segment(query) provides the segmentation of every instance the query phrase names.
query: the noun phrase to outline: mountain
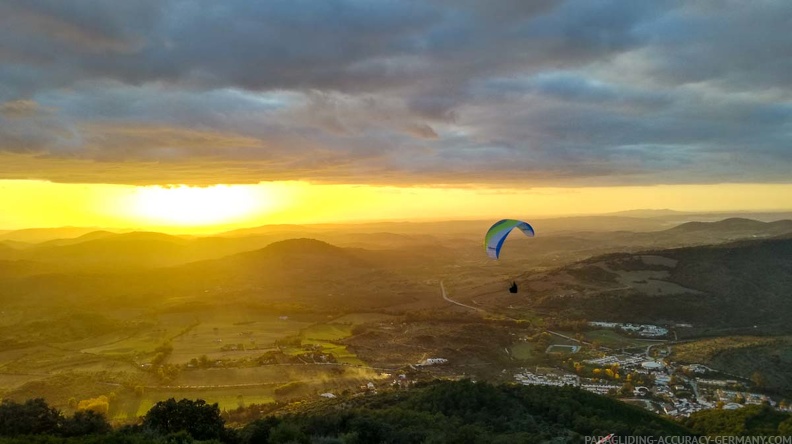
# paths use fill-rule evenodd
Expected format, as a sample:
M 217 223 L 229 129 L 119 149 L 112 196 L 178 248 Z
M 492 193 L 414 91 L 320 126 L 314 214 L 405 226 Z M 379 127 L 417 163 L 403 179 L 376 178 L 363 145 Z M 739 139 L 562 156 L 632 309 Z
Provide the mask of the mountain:
M 76 238 L 53 240 L 33 245 L 12 252 L 0 249 L 0 259 L 21 259 L 59 265 L 65 270 L 77 271 L 82 270 L 120 270 L 134 268 L 146 268 L 172 266 L 197 261 L 221 257 L 262 247 L 270 243 L 271 239 L 254 237 L 244 238 L 222 238 L 218 237 L 200 238 L 189 238 L 153 232 L 132 232 L 119 234 L 103 231 L 95 231 Z
M 161 305 L 188 305 L 198 302 L 205 304 L 271 305 L 277 303 L 303 307 L 309 309 L 343 310 L 352 308 L 363 309 L 392 306 L 415 301 L 426 294 L 426 287 L 389 269 L 377 265 L 389 252 L 342 248 L 312 239 L 294 239 L 274 243 L 258 250 L 170 267 L 152 268 L 123 268 L 79 271 L 69 270 L 54 271 L 46 274 L 17 276 L 12 273 L 1 282 L 5 290 L 2 295 L 4 302 L 28 306 L 39 303 L 52 307 L 70 305 L 95 308 L 150 307 Z M 129 234 L 125 239 L 135 241 L 123 245 L 128 252 L 149 255 L 160 254 L 164 251 L 178 251 L 180 241 L 145 234 Z M 57 248 L 81 247 L 90 252 L 95 248 L 94 242 L 106 242 L 107 238 L 81 244 Z
M 540 275 L 526 275 L 524 285 L 537 307 L 556 312 L 561 311 L 589 319 L 657 323 L 691 323 L 698 327 L 723 332 L 792 332 L 788 319 L 792 314 L 792 299 L 788 296 L 792 283 L 792 238 L 774 238 L 758 240 L 744 240 L 726 244 L 606 255 L 596 257 Z M 729 221 L 724 225 L 730 229 L 737 225 L 754 225 L 743 221 Z
M 271 225 L 266 225 L 255 227 L 244 228 L 218 233 L 215 236 L 230 237 L 234 237 L 238 236 L 243 237 L 254 235 L 269 235 L 285 233 L 291 234 L 302 233 L 314 233 L 318 231 L 326 231 L 319 228 L 323 225 L 308 225 L 286 224 L 275 224 Z
M 0 240 L 10 240 L 23 242 L 36 243 L 56 239 L 75 238 L 98 230 L 97 228 L 85 227 L 60 227 L 58 228 L 34 228 L 9 231 L 0 233 Z
M 504 249 L 505 258 L 514 263 L 518 260 L 527 267 L 555 267 L 608 253 L 637 252 L 653 249 L 666 249 L 700 245 L 710 245 L 726 243 L 741 239 L 763 239 L 792 234 L 792 220 L 782 220 L 768 223 L 751 220 L 726 220 L 714 222 L 691 222 L 657 231 L 641 232 L 619 230 L 615 231 L 578 231 L 547 233 L 537 231 L 536 237 L 510 236 Z M 478 244 L 478 239 L 468 239 L 467 242 L 474 241 Z M 480 256 L 480 250 L 474 251 Z
M 275 242 L 262 249 L 238 254 L 219 259 L 194 263 L 159 272 L 173 282 L 184 282 L 186 286 L 199 286 L 212 297 L 216 294 L 238 294 L 245 299 L 304 304 L 315 307 L 338 308 L 369 308 L 396 305 L 413 301 L 421 295 L 423 288 L 407 278 L 375 264 L 382 253 L 376 251 L 342 248 L 318 240 L 302 238 Z
M 723 238 L 726 237 L 768 237 L 792 232 L 792 220 L 780 220 L 772 222 L 764 222 L 750 219 L 740 218 L 730 218 L 719 221 L 713 222 L 689 222 L 670 229 L 664 233 L 674 235 L 685 233 L 686 234 L 703 234 L 706 236 Z
M 87 266 L 107 267 L 152 266 L 162 266 L 177 263 L 185 253 L 185 248 L 189 241 L 177 237 L 160 233 L 146 232 L 136 232 L 120 234 L 105 234 L 92 232 L 83 237 L 66 241 L 51 241 L 43 243 L 24 251 L 24 258 L 31 260 L 52 263 L 61 263 L 72 267 Z
M 0 243 L 0 259 L 14 259 L 18 258 L 20 254 L 18 249 L 12 247 L 4 243 Z
M 668 209 L 636 209 L 632 210 L 629 210 L 610 213 L 610 215 L 617 216 L 623 216 L 645 218 L 650 218 L 685 215 L 690 213 L 684 212 Z
M 43 264 L 39 262 L 20 260 L 4 260 L 0 259 L 0 279 L 11 278 L 16 278 L 39 274 L 50 273 L 57 271 L 57 267 L 50 264 Z
M 74 238 L 56 239 L 43 242 L 37 245 L 40 247 L 53 246 L 61 246 L 77 244 L 93 240 L 105 238 L 117 235 L 117 233 L 103 230 L 99 230 L 97 231 L 93 231 Z

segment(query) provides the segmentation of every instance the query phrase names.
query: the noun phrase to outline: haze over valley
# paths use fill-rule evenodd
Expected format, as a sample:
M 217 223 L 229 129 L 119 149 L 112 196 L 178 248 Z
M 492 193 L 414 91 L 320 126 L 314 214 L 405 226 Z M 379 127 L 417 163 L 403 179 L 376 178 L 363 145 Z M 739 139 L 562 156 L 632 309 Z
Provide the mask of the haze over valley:
M 421 380 L 470 378 L 497 383 L 525 381 L 527 368 L 551 379 L 571 375 L 579 386 L 606 386 L 603 393 L 633 400 L 635 384 L 622 378 L 640 378 L 642 368 L 623 364 L 615 375 L 596 377 L 597 358 L 636 355 L 636 362 L 664 362 L 662 371 L 677 375 L 676 389 L 666 393 L 652 371 L 643 407 L 662 414 L 664 405 L 687 399 L 704 409 L 728 403 L 713 391 L 686 397 L 681 393 L 697 380 L 682 365 L 707 366 L 707 380 L 722 380 L 777 403 L 792 395 L 792 380 L 786 370 L 792 355 L 789 294 L 792 282 L 792 222 L 785 213 L 740 215 L 639 212 L 627 214 L 533 220 L 536 237 L 508 236 L 498 262 L 485 256 L 481 241 L 491 221 L 264 226 L 204 236 L 68 228 L 10 231 L 0 234 L 1 325 L 0 384 L 4 398 L 19 401 L 40 396 L 56 408 L 72 412 L 82 401 L 101 398 L 108 418 L 118 423 L 133 422 L 159 401 L 176 396 L 217 402 L 224 412 L 258 404 L 271 405 L 268 411 L 289 410 L 294 402 L 321 402 L 322 397 L 350 396 L 408 387 Z M 659 332 L 647 335 L 613 327 L 617 325 L 653 325 Z M 507 290 L 512 280 L 520 289 L 515 295 Z

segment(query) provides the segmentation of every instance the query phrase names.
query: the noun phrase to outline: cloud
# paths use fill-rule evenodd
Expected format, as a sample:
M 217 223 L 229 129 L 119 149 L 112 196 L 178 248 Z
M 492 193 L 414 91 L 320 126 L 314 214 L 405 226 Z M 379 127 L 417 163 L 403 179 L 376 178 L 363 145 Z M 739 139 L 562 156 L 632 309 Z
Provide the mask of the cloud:
M 35 101 L 29 100 L 16 100 L 0 104 L 0 114 L 6 117 L 29 117 L 38 114 L 40 110 L 38 105 Z
M 536 2 L 345 0 L 318 2 L 304 0 L 246 1 L 172 0 L 129 2 L 110 1 L 8 0 L 0 8 L 0 154 L 8 163 L 0 171 L 0 179 L 28 174 L 60 181 L 151 183 L 255 182 L 274 178 L 340 182 L 435 183 L 614 184 L 743 181 L 787 181 L 792 161 L 792 124 L 788 25 L 792 7 L 785 1 L 762 1 L 749 4 L 716 2 L 545 0 Z

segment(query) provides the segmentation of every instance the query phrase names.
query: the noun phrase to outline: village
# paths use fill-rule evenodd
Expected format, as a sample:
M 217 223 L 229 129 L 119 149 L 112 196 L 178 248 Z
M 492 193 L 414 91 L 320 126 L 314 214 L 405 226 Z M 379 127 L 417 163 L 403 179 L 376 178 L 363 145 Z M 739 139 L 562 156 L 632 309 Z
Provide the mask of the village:
M 767 395 L 750 391 L 749 384 L 737 379 L 724 379 L 722 374 L 706 366 L 698 364 L 681 365 L 664 358 L 651 358 L 645 353 L 628 353 L 622 352 L 572 363 L 572 371 L 562 368 L 536 367 L 532 369 L 523 369 L 514 375 L 516 382 L 526 385 L 574 386 L 593 393 L 615 397 L 625 402 L 642 407 L 656 413 L 677 417 L 686 417 L 697 411 L 717 408 L 733 410 L 752 404 L 766 404 L 783 411 L 792 411 L 789 406 L 777 402 Z

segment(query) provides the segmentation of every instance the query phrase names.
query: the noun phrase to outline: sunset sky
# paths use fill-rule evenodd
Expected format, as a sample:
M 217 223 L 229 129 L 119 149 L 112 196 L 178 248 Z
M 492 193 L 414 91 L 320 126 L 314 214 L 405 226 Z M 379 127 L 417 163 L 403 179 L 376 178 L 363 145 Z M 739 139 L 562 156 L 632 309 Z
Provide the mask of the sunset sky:
M 601 213 L 639 208 L 669 208 L 688 211 L 792 210 L 792 3 L 785 1 L 602 1 L 582 0 L 262 1 L 166 0 L 114 1 L 3 0 L 0 4 L 0 229 L 71 225 L 113 227 L 172 227 L 187 231 L 272 223 L 510 217 Z

